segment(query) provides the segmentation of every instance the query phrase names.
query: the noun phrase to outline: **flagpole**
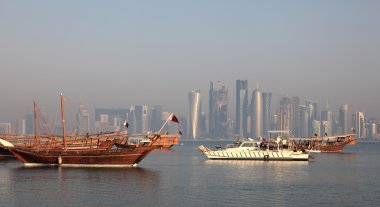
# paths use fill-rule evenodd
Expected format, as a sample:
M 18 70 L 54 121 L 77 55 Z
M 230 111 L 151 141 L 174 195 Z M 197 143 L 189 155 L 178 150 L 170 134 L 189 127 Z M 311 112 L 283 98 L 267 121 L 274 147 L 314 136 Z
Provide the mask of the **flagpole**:
M 161 128 L 158 132 L 158 134 L 162 131 L 165 126 L 171 118 L 173 116 L 173 112 L 167 119 L 164 124 L 163 124 Z

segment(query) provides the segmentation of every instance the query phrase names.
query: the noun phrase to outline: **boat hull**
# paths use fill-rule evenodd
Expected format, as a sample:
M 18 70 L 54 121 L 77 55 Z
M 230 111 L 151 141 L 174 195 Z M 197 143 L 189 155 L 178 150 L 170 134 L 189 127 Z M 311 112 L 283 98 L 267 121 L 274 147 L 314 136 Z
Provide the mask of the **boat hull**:
M 291 138 L 292 143 L 295 148 L 301 150 L 301 149 L 308 150 L 308 149 L 312 150 L 316 150 L 322 152 L 341 152 L 343 151 L 345 146 L 348 145 L 355 145 L 356 143 L 356 138 L 352 135 L 337 135 L 339 136 L 326 137 L 304 138 Z M 306 143 L 305 145 L 305 141 L 307 141 Z
M 0 158 L 10 157 L 14 157 L 14 156 L 9 149 L 3 148 L 5 147 L 0 146 Z
M 274 151 L 267 151 L 259 150 L 255 151 L 243 150 L 239 151 L 219 150 L 207 150 L 207 148 L 200 146 L 201 151 L 208 159 L 215 160 L 253 160 L 276 161 L 308 161 L 310 157 L 308 153 L 296 152 L 286 150 Z
M 154 148 L 154 146 L 147 147 L 143 147 L 136 149 L 124 149 L 112 151 L 110 150 L 93 150 L 71 151 L 55 151 L 46 153 L 29 150 L 16 149 L 10 149 L 13 155 L 17 158 L 27 166 L 46 165 L 55 165 L 73 167 L 77 166 L 90 167 L 120 167 L 135 166 L 151 152 Z
M 156 140 L 157 141 L 153 144 L 159 148 L 157 149 L 169 149 L 175 145 L 178 145 L 179 143 L 179 136 L 177 135 L 160 135 L 160 137 Z

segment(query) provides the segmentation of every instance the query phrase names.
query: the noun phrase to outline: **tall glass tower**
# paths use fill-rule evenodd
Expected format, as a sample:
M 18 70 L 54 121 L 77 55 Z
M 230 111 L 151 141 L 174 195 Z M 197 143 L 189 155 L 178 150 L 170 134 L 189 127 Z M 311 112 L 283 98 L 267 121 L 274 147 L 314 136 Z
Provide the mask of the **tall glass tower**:
M 248 136 L 247 131 L 247 127 L 248 107 L 248 80 L 236 80 L 236 108 L 235 133 L 245 137 Z
M 199 124 L 201 113 L 201 91 L 199 90 L 194 90 L 190 92 L 189 91 L 188 98 L 189 96 L 190 118 L 190 136 L 195 140 L 198 138 L 199 134 Z
M 88 109 L 81 103 L 80 106 L 77 116 L 78 126 L 78 133 L 80 134 L 84 134 L 90 131 L 90 122 Z
M 356 133 L 358 138 L 366 138 L 366 132 L 365 121 L 365 117 L 363 112 L 357 112 L 356 115 Z
M 279 120 L 279 129 L 281 130 L 285 130 L 290 132 L 294 132 L 292 130 L 292 99 L 288 97 L 283 97 L 280 102 Z
M 272 93 L 264 93 L 263 91 L 262 95 L 263 101 L 263 133 L 264 135 L 268 135 L 268 131 L 270 128 L 270 115 L 271 101 Z
M 300 124 L 299 135 L 302 137 L 308 137 L 309 135 L 309 121 L 310 121 L 309 117 L 309 113 L 310 111 L 308 106 L 304 105 L 300 105 L 299 107 L 300 113 Z
M 333 118 L 332 111 L 331 111 L 327 108 L 326 110 L 321 112 L 321 117 L 323 125 L 323 133 L 328 135 L 329 136 L 334 135 L 332 134 L 332 130 Z
M 218 82 L 210 82 L 209 97 L 209 134 L 213 137 L 226 137 L 227 135 L 227 114 L 228 96 L 228 92 L 227 88 L 223 85 L 222 85 L 220 81 L 216 81 Z
M 263 135 L 263 100 L 261 91 L 259 89 L 255 89 L 252 94 L 252 98 L 251 105 L 252 109 L 251 124 L 252 136 L 255 138 L 259 137 Z
M 341 106 L 339 110 L 339 125 L 340 129 L 339 133 L 343 134 L 347 134 L 348 130 L 348 114 L 349 106 L 346 104 L 345 104 Z

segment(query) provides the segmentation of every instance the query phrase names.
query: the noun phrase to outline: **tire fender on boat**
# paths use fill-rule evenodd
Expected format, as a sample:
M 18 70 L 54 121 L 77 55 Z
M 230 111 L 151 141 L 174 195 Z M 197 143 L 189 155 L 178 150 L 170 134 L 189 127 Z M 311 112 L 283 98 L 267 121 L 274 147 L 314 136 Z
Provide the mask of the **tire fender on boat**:
M 62 158 L 60 154 L 57 159 L 58 165 L 62 165 Z
M 264 160 L 268 160 L 269 159 L 269 155 L 267 154 L 268 155 L 264 155 Z

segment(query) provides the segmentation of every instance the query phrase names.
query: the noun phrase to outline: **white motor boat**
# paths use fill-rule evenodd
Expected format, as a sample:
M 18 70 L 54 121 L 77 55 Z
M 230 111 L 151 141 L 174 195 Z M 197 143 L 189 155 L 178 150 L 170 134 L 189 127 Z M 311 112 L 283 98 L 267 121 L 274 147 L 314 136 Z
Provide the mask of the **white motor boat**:
M 225 149 L 219 147 L 215 150 L 212 150 L 202 145 L 198 147 L 202 153 L 210 159 L 215 160 L 263 160 L 267 161 L 271 160 L 282 161 L 308 161 L 311 156 L 308 152 L 304 151 L 300 151 L 290 150 L 287 148 L 282 148 L 280 145 L 281 139 L 276 142 L 270 142 L 256 141 L 249 139 L 250 140 L 240 141 L 233 144 L 229 144 Z

